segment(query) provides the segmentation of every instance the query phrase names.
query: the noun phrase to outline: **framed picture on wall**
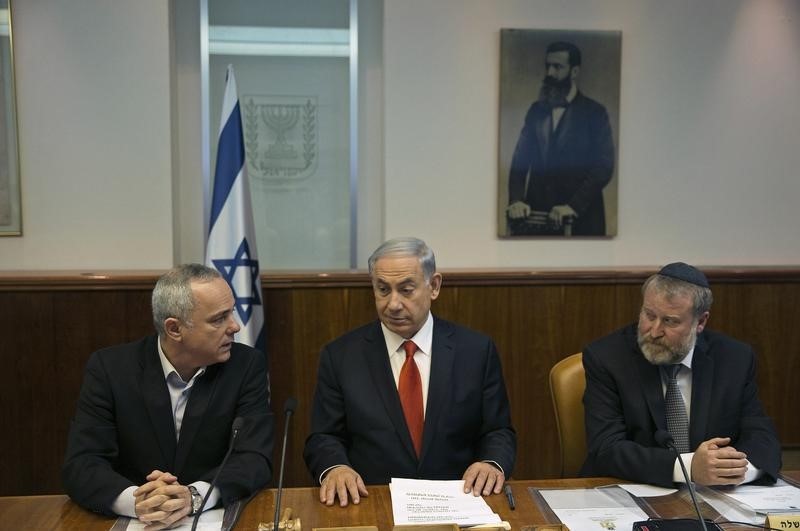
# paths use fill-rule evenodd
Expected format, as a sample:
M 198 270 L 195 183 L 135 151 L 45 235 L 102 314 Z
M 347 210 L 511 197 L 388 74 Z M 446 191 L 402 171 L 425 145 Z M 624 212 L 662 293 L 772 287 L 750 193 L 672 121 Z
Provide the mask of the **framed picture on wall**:
M 500 33 L 500 82 L 498 172 L 498 236 L 503 237 L 604 237 L 617 235 L 618 227 L 618 169 L 621 49 L 621 31 L 597 31 L 502 29 Z
M 0 0 L 0 236 L 17 236 L 22 235 L 20 179 L 17 139 L 16 100 L 15 91 L 10 8 L 8 0 Z

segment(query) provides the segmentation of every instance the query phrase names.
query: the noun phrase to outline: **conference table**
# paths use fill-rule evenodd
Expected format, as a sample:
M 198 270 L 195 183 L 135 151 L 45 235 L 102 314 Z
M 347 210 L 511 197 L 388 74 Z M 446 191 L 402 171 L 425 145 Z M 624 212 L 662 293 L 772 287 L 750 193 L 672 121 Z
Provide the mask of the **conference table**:
M 63 495 L 0 497 L 0 530 L 95 531 L 108 531 L 116 520 L 85 511 Z M 303 531 L 324 527 L 376 526 L 381 530 L 391 530 L 393 525 L 390 493 L 388 486 L 368 486 L 369 496 L 363 498 L 360 504 L 342 508 L 338 506 L 329 507 L 318 502 L 318 488 L 285 488 L 282 497 L 282 507 L 292 507 L 293 516 L 300 517 Z M 510 480 L 517 508 L 512 511 L 504 494 L 492 495 L 485 498 L 490 507 L 515 529 L 553 523 L 552 515 L 547 514 L 529 493 L 529 488 L 589 488 L 620 483 L 613 478 L 578 478 L 574 479 Z M 265 489 L 257 494 L 243 509 L 233 530 L 238 531 L 256 531 L 260 523 L 272 522 L 274 512 L 275 489 Z M 662 518 L 692 517 L 692 510 L 684 495 L 677 493 L 669 496 L 648 499 L 648 503 Z M 793 482 L 800 481 L 800 471 L 783 472 L 784 477 Z M 725 530 L 748 529 L 753 528 L 726 525 Z

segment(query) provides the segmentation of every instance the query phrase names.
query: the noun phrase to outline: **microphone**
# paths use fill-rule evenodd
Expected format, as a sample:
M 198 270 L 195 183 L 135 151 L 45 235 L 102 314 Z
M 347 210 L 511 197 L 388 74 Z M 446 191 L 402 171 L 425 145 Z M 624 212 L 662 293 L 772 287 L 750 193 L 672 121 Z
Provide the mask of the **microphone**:
M 662 430 L 658 430 L 654 435 L 654 439 L 658 445 L 672 450 L 676 455 L 685 481 L 688 487 L 691 499 L 698 518 L 703 530 L 707 531 L 706 523 L 699 508 L 696 498 L 694 488 L 680 454 L 675 446 L 673 437 L 668 431 Z M 716 525 L 712 523 L 713 528 L 719 529 Z
M 231 453 L 234 448 L 237 437 L 245 422 L 242 417 L 236 417 L 232 424 L 231 433 L 231 437 L 228 449 L 203 499 L 200 507 L 194 516 L 191 530 L 195 531 L 204 507 L 211 493 L 216 485 L 220 472 L 224 467 Z
M 289 427 L 291 418 L 298 404 L 297 398 L 290 397 L 286 400 L 284 408 L 285 418 L 284 435 L 283 439 L 278 483 L 275 506 L 274 521 L 273 531 L 278 531 L 279 527 L 279 519 L 283 486 L 284 469 Z

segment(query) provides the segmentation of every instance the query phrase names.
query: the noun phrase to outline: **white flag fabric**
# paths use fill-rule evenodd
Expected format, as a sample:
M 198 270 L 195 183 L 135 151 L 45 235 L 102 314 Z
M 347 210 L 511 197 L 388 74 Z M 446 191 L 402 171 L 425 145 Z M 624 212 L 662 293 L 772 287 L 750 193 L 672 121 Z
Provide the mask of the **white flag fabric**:
M 249 181 L 247 175 L 240 108 L 233 68 L 230 64 L 227 69 L 226 84 L 223 102 L 210 215 L 209 231 L 206 250 L 206 265 L 217 269 L 230 286 L 235 300 L 235 306 L 241 329 L 236 336 L 236 341 L 252 346 L 265 353 L 264 320 L 260 274 L 251 203 Z

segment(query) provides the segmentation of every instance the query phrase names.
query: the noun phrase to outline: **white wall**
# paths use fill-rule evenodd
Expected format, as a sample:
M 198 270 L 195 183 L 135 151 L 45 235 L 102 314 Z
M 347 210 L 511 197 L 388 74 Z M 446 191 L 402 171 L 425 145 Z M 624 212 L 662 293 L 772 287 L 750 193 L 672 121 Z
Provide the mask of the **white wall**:
M 436 249 L 441 267 L 556 267 L 657 265 L 677 258 L 703 265 L 800 265 L 796 212 L 800 189 L 800 6 L 796 0 L 710 0 L 702 2 L 650 0 L 386 0 L 384 8 L 384 123 L 385 175 L 369 174 L 371 179 L 385 179 L 383 206 L 370 202 L 369 209 L 382 208 L 385 236 L 412 234 L 425 238 Z M 171 101 L 169 3 L 165 0 L 109 1 L 105 0 L 15 0 L 13 8 L 22 177 L 24 237 L 0 239 L 0 270 L 41 269 L 162 269 L 179 259 L 202 259 L 195 227 L 185 213 L 202 209 L 173 206 L 172 175 L 188 165 L 172 156 Z M 498 240 L 496 230 L 499 28 L 588 29 L 623 31 L 619 165 L 619 234 L 606 240 Z M 175 189 L 196 202 L 202 194 L 182 184 Z
M 800 186 L 800 4 L 795 0 L 640 1 L 422 0 L 388 0 L 385 7 L 385 63 L 386 237 L 415 234 L 431 243 L 442 267 L 555 267 L 655 265 L 678 259 L 705 265 L 800 264 L 798 208 Z M 596 240 L 498 240 L 496 232 L 499 28 L 622 30 L 622 63 L 619 165 L 619 232 L 616 238 Z
M 113 1 L 101 0 L 57 0 L 15 1 L 12 5 L 22 183 L 23 237 L 0 238 L 0 270 L 38 269 L 136 269 L 169 267 L 173 262 L 171 186 L 168 3 L 162 0 Z

